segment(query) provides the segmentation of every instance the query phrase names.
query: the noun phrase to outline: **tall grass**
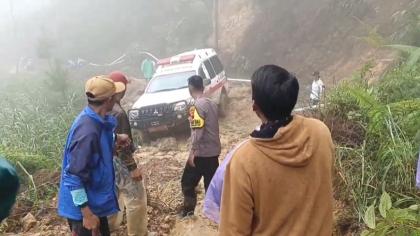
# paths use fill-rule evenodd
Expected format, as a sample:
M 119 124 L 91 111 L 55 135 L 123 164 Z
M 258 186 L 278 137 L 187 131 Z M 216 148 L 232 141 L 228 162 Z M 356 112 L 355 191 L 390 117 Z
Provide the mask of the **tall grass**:
M 63 150 L 68 130 L 73 120 L 85 104 L 83 93 L 83 84 L 79 81 L 72 81 L 68 79 L 66 70 L 65 72 L 56 61 L 47 73 L 36 74 L 21 74 L 2 79 L 0 86 L 0 93 L 2 97 L 0 101 L 0 156 L 4 156 L 15 165 L 21 180 L 22 184 L 15 211 L 9 220 L 11 227 L 30 211 L 34 214 L 37 210 L 44 209 L 48 200 L 56 196 L 58 176 L 57 172 L 61 163 Z M 0 234 L 9 230 L 7 224 L 0 227 Z
M 337 120 L 342 123 L 346 123 L 346 127 L 359 127 L 361 131 L 355 136 L 352 130 L 333 132 L 339 141 L 337 151 L 337 180 L 336 191 L 339 199 L 351 204 L 354 209 L 355 217 L 361 220 L 367 208 L 379 199 L 383 191 L 387 191 L 396 199 L 405 199 L 396 202 L 407 205 L 420 200 L 415 185 L 415 168 L 420 144 L 415 138 L 417 133 L 420 129 L 420 84 L 418 80 L 420 76 L 420 71 L 415 68 L 407 68 L 405 64 L 389 72 L 375 84 L 369 86 L 361 77 L 357 77 L 338 86 L 328 97 L 328 105 L 324 114 L 331 126 L 331 120 Z M 350 136 L 358 142 L 337 136 Z
M 82 93 L 82 85 L 77 83 L 64 82 L 53 82 L 50 80 L 69 80 L 64 75 L 62 71 L 57 73 L 59 69 L 55 68 L 47 74 L 42 74 L 35 77 L 17 76 L 5 81 L 0 88 L 0 94 L 4 97 L 0 101 L 1 112 L 0 115 L 0 153 L 13 162 L 21 162 L 25 168 L 32 172 L 44 168 L 57 168 L 61 162 L 62 153 L 68 129 L 72 121 L 84 104 Z M 57 85 L 66 86 L 62 88 L 56 88 Z

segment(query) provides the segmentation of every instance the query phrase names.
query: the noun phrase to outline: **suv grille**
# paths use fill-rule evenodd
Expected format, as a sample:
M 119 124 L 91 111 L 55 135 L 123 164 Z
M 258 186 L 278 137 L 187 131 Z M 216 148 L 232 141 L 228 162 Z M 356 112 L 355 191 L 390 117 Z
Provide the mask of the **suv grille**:
M 156 117 L 160 117 L 173 112 L 174 106 L 173 108 L 173 104 L 158 104 L 160 105 L 155 105 L 141 108 L 139 111 L 139 115 L 141 119 L 148 118 Z

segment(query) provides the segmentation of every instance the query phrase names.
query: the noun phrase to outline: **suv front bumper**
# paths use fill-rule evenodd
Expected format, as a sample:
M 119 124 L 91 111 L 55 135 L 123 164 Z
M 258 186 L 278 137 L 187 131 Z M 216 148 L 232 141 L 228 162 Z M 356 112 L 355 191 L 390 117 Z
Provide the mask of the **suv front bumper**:
M 171 113 L 153 117 L 140 117 L 137 119 L 130 119 L 130 124 L 132 128 L 137 129 L 151 133 L 162 131 L 166 131 L 173 128 L 188 124 L 188 113 L 185 111 L 181 112 L 173 112 Z

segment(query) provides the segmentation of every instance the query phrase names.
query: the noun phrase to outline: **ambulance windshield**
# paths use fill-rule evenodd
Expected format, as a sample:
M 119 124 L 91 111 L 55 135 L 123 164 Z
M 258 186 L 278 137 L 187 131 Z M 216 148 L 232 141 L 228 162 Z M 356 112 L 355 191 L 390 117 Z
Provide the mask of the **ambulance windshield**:
M 147 93 L 153 93 L 180 89 L 187 88 L 188 86 L 188 78 L 194 75 L 196 75 L 196 71 L 188 71 L 184 72 L 176 73 L 171 74 L 161 75 L 155 77 L 151 80 L 146 92 Z

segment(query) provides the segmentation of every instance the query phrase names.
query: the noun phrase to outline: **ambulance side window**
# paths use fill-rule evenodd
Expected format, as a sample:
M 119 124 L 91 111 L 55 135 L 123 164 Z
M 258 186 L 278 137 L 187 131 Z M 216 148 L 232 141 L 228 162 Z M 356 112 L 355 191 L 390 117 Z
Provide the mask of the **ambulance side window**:
M 200 66 L 199 70 L 198 71 L 198 75 L 202 77 L 203 79 L 204 85 L 207 86 L 211 83 L 211 80 L 206 75 L 204 71 L 203 66 Z
M 213 66 L 216 73 L 216 74 L 220 74 L 224 69 L 222 64 L 220 60 L 217 56 L 213 56 L 210 60 Z
M 204 61 L 204 64 L 210 76 L 210 79 L 213 79 L 216 75 L 215 71 L 214 71 L 213 67 L 210 62 L 211 61 L 208 60 Z
M 201 65 L 198 71 L 198 75 L 204 79 L 208 78 L 207 77 L 205 74 L 202 66 Z

